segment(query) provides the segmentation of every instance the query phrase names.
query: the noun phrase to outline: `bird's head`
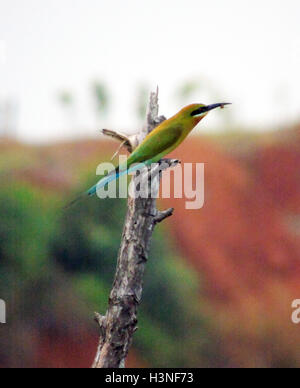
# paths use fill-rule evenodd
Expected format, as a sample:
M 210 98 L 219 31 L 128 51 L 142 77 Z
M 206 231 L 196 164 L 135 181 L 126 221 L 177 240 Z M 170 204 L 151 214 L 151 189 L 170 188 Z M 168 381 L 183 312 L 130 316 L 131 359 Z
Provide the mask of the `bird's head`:
M 223 108 L 227 105 L 230 105 L 230 103 L 219 103 L 215 104 L 208 105 L 200 104 L 192 104 L 187 106 L 181 110 L 178 114 L 180 118 L 185 120 L 186 122 L 190 123 L 194 126 L 198 124 L 210 111 L 215 109 L 218 108 Z

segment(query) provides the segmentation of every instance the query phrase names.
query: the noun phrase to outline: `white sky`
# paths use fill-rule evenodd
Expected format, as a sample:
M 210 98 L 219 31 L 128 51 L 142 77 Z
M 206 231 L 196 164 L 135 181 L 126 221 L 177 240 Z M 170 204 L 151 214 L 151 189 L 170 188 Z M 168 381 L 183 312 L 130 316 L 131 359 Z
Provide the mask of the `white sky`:
M 169 117 L 182 107 L 174 97 L 174 91 L 185 80 L 192 80 L 209 85 L 217 91 L 218 99 L 235 103 L 230 109 L 236 123 L 261 128 L 276 126 L 281 122 L 293 122 L 300 118 L 300 0 L 196 0 L 0 0 L 0 99 L 9 98 L 18 102 L 19 108 L 18 132 L 20 137 L 29 141 L 50 140 L 70 135 L 70 125 L 57 101 L 57 93 L 62 89 L 70 89 L 76 96 L 76 116 L 73 121 L 89 135 L 97 132 L 89 94 L 90 82 L 95 79 L 104 80 L 110 88 L 113 99 L 111 114 L 100 125 L 120 128 L 133 128 L 136 124 L 133 102 L 136 97 L 136 86 L 145 81 L 151 88 L 160 87 L 160 110 Z M 212 94 L 199 92 L 190 102 L 218 103 Z M 218 123 L 210 116 L 202 127 L 207 130 Z

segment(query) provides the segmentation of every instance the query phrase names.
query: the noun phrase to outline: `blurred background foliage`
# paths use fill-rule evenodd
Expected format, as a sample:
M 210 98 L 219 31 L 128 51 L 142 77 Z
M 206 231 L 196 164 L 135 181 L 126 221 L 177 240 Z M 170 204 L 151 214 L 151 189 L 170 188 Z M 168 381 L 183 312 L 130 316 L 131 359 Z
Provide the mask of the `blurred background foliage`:
M 0 295 L 6 301 L 8 308 L 8 325 L 1 328 L 1 341 L 0 362 L 2 366 L 41 366 L 40 362 L 35 353 L 44 350 L 30 344 L 40 338 L 52 339 L 57 331 L 61 331 L 71 337 L 74 335 L 75 316 L 81 330 L 90 330 L 95 341 L 94 347 L 83 351 L 91 353 L 79 358 L 76 365 L 88 366 L 92 359 L 97 343 L 97 331 L 96 324 L 92 325 L 92 311 L 105 311 L 113 278 L 126 209 L 126 200 L 113 200 L 99 201 L 92 199 L 74 209 L 64 212 L 61 207 L 69 198 L 69 193 L 59 194 L 46 187 L 38 187 L 22 178 L 15 176 L 17 169 L 8 167 L 1 173 L 10 175 L 10 179 L 2 181 L 0 192 L 0 211 L 3 221 L 0 225 L 0 272 L 1 276 Z M 172 246 L 168 233 L 162 228 L 155 235 L 146 274 L 144 298 L 140 311 L 140 329 L 136 336 L 135 349 L 143 355 L 143 363 L 155 366 L 181 365 L 186 366 L 197 366 L 202 357 L 201 343 L 196 344 L 198 329 L 205 330 L 208 321 L 197 312 L 199 285 L 195 274 L 187 268 Z M 90 174 L 76 190 L 82 190 L 94 181 L 94 175 Z M 1 152 L 1 158 L 6 158 L 10 152 L 9 146 L 6 152 Z M 205 339 L 205 343 L 214 343 L 213 337 Z M 182 344 L 178 350 L 178 338 L 181 339 Z M 197 353 L 190 352 L 193 347 Z M 187 333 L 187 325 L 191 326 Z M 48 173 L 41 167 L 44 174 Z
M 262 0 L 243 2 L 235 0 L 209 2 L 173 0 L 141 2 L 137 0 L 109 2 L 94 0 L 50 0 L 1 1 L 0 10 L 0 298 L 7 303 L 7 324 L 0 324 L 0 367 L 90 367 L 95 356 L 99 336 L 97 324 L 93 320 L 94 310 L 104 315 L 114 274 L 126 208 L 126 201 L 89 199 L 66 211 L 62 211 L 63 206 L 97 180 L 96 168 L 101 161 L 109 161 L 119 145 L 102 137 L 99 130 L 105 128 L 132 133 L 143 125 L 149 93 L 159 85 L 161 113 L 169 117 L 183 106 L 195 102 L 233 102 L 232 107 L 212 113 L 172 155 L 186 163 L 205 163 L 205 205 L 201 210 L 189 211 L 185 209 L 186 199 L 160 199 L 159 208 L 176 208 L 175 214 L 156 229 L 145 277 L 143 301 L 139 310 L 139 328 L 127 361 L 127 366 L 210 367 L 300 367 L 300 326 L 292 323 L 292 302 L 300 297 L 300 110 L 298 101 L 300 53 L 299 0 L 278 1 Z
M 300 206 L 299 197 L 300 129 L 296 126 L 280 131 L 253 133 L 239 130 L 189 139 L 174 155 L 186 162 L 206 162 L 206 205 L 201 211 L 188 212 L 184 206 L 185 200 L 160 200 L 160 206 L 175 206 L 175 216 L 156 230 L 146 273 L 143 301 L 139 311 L 139 327 L 128 361 L 128 366 L 182 367 L 299 366 L 300 329 L 290 323 L 291 302 L 299 296 L 299 222 Z M 93 311 L 105 312 L 115 269 L 126 209 L 126 200 L 91 198 L 66 211 L 62 211 L 63 205 L 95 182 L 95 169 L 100 162 L 109 160 L 118 145 L 105 139 L 72 141 L 46 145 L 24 145 L 6 134 L 0 141 L 0 297 L 7 302 L 8 324 L 0 326 L 0 367 L 87 367 L 91 365 L 98 341 L 97 325 L 93 321 Z M 92 84 L 90 92 L 97 121 L 107 114 L 111 103 L 109 88 L 99 79 Z M 76 128 L 76 98 L 70 90 L 59 93 L 59 101 L 70 122 L 70 127 Z M 187 81 L 175 90 L 176 99 L 184 104 L 204 87 L 197 82 Z M 137 88 L 135 113 L 138 120 L 144 118 L 148 92 L 147 85 L 141 83 Z M 227 110 L 222 119 L 225 127 L 231 127 Z M 210 93 L 217 96 L 211 87 Z

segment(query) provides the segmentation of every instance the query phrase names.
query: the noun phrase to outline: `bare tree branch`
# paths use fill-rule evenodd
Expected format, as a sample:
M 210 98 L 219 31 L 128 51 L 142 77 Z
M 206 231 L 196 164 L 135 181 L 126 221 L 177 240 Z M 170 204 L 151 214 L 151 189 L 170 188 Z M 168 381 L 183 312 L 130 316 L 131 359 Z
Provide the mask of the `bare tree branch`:
M 164 116 L 158 116 L 159 107 L 158 102 L 158 87 L 156 93 L 152 93 L 150 99 L 147 111 L 147 118 L 145 126 L 136 134 L 128 135 L 118 131 L 107 129 L 102 129 L 102 134 L 106 136 L 110 137 L 121 142 L 121 143 L 115 154 L 112 156 L 112 161 L 120 151 L 122 147 L 125 147 L 131 154 L 135 149 L 154 128 L 166 119 Z
M 138 138 L 138 134 L 131 135 L 127 135 L 117 131 L 107 129 L 103 129 L 102 132 L 103 134 L 119 141 L 122 142 L 122 146 L 126 147 L 129 152 L 132 153 L 139 143 Z
M 96 313 L 96 319 L 100 327 L 100 341 L 93 368 L 116 368 L 125 367 L 125 361 L 135 333 L 137 329 L 137 310 L 142 298 L 143 279 L 145 267 L 148 257 L 152 235 L 156 224 L 162 221 L 173 214 L 174 209 L 169 209 L 161 212 L 156 209 L 156 201 L 159 191 L 159 184 L 162 170 L 175 165 L 180 161 L 165 159 L 161 165 L 152 169 L 150 167 L 142 184 L 148 185 L 149 193 L 148 198 L 128 198 L 128 208 L 113 286 L 110 294 L 108 311 L 104 317 Z M 164 118 L 158 116 L 158 89 L 157 93 L 151 93 L 146 124 L 136 138 L 139 144 Z M 121 141 L 125 141 L 125 135 L 115 132 L 117 138 Z M 133 150 L 133 144 L 128 140 Z M 156 178 L 155 185 L 152 183 Z
M 170 208 L 164 211 L 158 212 L 157 216 L 154 219 L 155 224 L 161 223 L 163 221 L 168 218 L 172 216 L 174 212 L 174 208 Z

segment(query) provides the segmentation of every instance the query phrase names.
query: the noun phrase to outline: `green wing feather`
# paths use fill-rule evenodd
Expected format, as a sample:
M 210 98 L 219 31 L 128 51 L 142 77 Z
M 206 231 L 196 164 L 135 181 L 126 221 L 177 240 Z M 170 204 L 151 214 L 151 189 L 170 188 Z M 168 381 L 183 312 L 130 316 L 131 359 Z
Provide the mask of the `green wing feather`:
M 104 187 L 104 185 L 113 180 L 118 179 L 122 172 L 130 171 L 130 166 L 137 163 L 154 162 L 158 162 L 162 157 L 166 155 L 179 145 L 184 138 L 182 127 L 177 126 L 173 127 L 162 128 L 158 127 L 151 133 L 144 140 L 136 149 L 129 158 L 125 166 L 120 166 L 103 178 L 94 186 L 85 193 L 73 201 L 68 206 L 64 207 L 67 208 L 74 204 L 79 200 L 87 196 L 90 196 L 96 194 L 97 187 Z
M 146 139 L 140 144 L 129 158 L 128 161 L 128 166 L 134 163 L 144 162 L 148 160 L 155 160 L 158 156 L 159 159 L 170 152 L 175 149 L 183 133 L 182 129 L 178 126 L 179 127 L 163 129 L 156 131 L 156 130 L 146 137 Z

